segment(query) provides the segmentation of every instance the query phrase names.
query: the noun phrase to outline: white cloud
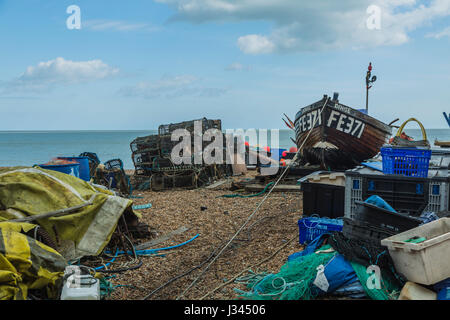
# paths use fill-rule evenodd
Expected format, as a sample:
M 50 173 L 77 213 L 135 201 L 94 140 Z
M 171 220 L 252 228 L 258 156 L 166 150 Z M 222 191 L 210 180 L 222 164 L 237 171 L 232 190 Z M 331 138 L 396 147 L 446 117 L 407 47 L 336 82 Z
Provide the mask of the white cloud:
M 37 90 L 49 88 L 50 86 L 58 84 L 63 85 L 81 83 L 112 77 L 118 73 L 118 69 L 109 66 L 100 60 L 80 61 L 76 61 L 66 60 L 61 57 L 55 58 L 57 59 L 39 63 L 35 66 L 29 66 L 23 74 L 16 79 L 10 81 L 7 85 L 9 89 L 14 89 Z
M 252 34 L 253 35 L 248 35 L 239 37 L 237 42 L 239 47 L 244 53 L 251 54 L 257 54 L 272 53 L 275 48 L 274 43 L 266 37 L 264 36 Z
M 247 70 L 247 71 L 251 69 L 249 66 L 245 66 L 238 62 L 235 62 L 229 65 L 224 69 L 227 71 L 238 71 Z
M 439 39 L 445 37 L 450 37 L 450 27 L 448 27 L 443 30 L 439 32 L 431 33 L 427 34 L 426 37 L 431 38 Z
M 427 1 L 411 0 L 355 0 L 339 1 L 333 0 L 311 1 L 280 0 L 154 0 L 161 3 L 165 3 L 175 9 L 177 13 L 171 20 L 186 20 L 196 23 L 222 21 L 264 21 L 272 24 L 274 29 L 268 34 L 264 35 L 250 34 L 239 37 L 237 41 L 239 48 L 245 53 L 253 54 L 331 49 L 373 47 L 387 45 L 399 45 L 409 41 L 410 32 L 420 28 L 429 26 L 433 21 L 450 16 L 450 0 L 431 0 Z M 370 5 L 377 5 L 381 10 L 381 30 L 369 30 L 366 23 L 370 15 L 366 11 Z
M 127 96 L 133 96 L 147 98 L 156 98 L 160 97 L 169 98 L 174 98 L 184 96 L 198 96 L 211 97 L 218 96 L 225 93 L 226 89 L 206 87 L 201 85 L 198 78 L 190 75 L 167 76 L 167 75 L 158 80 L 147 82 L 141 82 L 133 86 L 123 87 L 120 91 L 121 94 Z
M 137 30 L 151 32 L 159 30 L 159 28 L 151 25 L 147 23 L 132 23 L 124 21 L 114 20 L 88 20 L 83 22 L 82 27 L 90 30 L 97 31 L 120 31 L 124 32 L 131 31 L 139 31 Z

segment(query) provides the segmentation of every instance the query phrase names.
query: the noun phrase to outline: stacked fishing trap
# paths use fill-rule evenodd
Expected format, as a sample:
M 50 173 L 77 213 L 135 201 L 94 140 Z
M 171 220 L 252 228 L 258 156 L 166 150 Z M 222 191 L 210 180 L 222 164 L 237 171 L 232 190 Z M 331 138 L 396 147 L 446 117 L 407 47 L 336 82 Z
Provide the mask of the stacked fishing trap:
M 212 141 L 203 141 L 202 136 L 208 129 L 218 129 L 221 133 L 221 120 L 211 120 L 205 118 L 198 120 L 186 121 L 181 123 L 162 125 L 158 127 L 158 134 L 137 138 L 131 142 L 130 146 L 132 153 L 132 158 L 135 168 L 135 173 L 132 180 L 132 185 L 135 190 L 146 190 L 150 189 L 156 191 L 165 190 L 175 188 L 195 188 L 203 186 L 223 177 L 231 174 L 231 166 L 224 164 L 206 164 L 203 159 L 202 151 Z M 171 157 L 172 149 L 181 141 L 172 141 L 172 134 L 178 129 L 184 129 L 189 132 L 191 141 L 190 146 L 191 153 L 182 154 L 183 159 L 190 159 L 180 164 L 174 164 Z M 224 156 L 225 154 L 226 140 L 224 134 L 220 133 L 223 139 Z M 197 150 L 200 146 L 194 147 L 194 141 L 201 141 L 201 150 Z

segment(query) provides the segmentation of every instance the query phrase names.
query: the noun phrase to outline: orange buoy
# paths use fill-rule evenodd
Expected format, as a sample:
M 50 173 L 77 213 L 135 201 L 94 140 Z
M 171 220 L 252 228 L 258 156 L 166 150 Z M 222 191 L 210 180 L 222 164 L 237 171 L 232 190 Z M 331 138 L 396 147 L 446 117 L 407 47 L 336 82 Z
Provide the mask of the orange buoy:
M 284 167 L 286 166 L 286 162 L 285 159 L 282 158 L 280 161 L 281 166 Z
M 290 153 L 295 153 L 299 150 L 295 147 L 291 147 L 289 150 Z
M 282 153 L 282 157 L 286 157 L 287 155 L 287 151 L 283 151 Z

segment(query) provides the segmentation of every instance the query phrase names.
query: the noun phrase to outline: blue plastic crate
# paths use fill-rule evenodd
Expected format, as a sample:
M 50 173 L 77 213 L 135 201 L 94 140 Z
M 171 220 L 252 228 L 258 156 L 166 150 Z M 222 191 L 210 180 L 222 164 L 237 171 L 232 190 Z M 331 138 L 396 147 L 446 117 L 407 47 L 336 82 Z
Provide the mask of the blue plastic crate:
M 326 233 L 338 232 L 342 231 L 343 225 L 343 219 L 333 219 L 314 217 L 306 217 L 298 220 L 299 232 L 299 243 L 302 244 L 308 243 L 310 242 L 319 236 Z
M 383 173 L 388 174 L 394 174 L 403 175 L 411 177 L 420 177 L 427 178 L 428 176 L 429 163 L 431 156 L 431 150 L 427 149 L 411 148 L 405 148 L 383 147 L 381 150 L 383 169 Z

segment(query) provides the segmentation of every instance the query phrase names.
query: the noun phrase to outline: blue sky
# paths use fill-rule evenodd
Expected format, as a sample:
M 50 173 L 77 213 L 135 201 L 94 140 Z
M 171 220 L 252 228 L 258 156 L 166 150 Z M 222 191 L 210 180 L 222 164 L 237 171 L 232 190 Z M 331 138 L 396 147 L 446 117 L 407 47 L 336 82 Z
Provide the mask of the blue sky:
M 285 128 L 281 119 L 284 112 L 293 118 L 299 108 L 318 100 L 325 94 L 340 93 L 340 102 L 356 108 L 363 108 L 365 103 L 364 78 L 368 63 L 372 62 L 378 79 L 370 93 L 369 113 L 387 123 L 396 118 L 403 120 L 416 116 L 428 128 L 446 128 L 442 111 L 450 112 L 450 63 L 450 0 L 417 1 L 413 0 L 325 0 L 313 1 L 283 0 L 149 0 L 120 1 L 86 0 L 0 0 L 0 37 L 1 41 L 0 106 L 2 113 L 1 130 L 135 130 L 156 129 L 159 124 L 202 118 L 222 119 L 224 128 Z M 77 5 L 81 11 L 81 29 L 67 29 L 66 20 L 70 15 L 65 10 L 71 5 Z M 374 16 L 366 11 L 369 6 L 376 6 L 380 14 L 380 28 L 367 28 L 367 20 Z

